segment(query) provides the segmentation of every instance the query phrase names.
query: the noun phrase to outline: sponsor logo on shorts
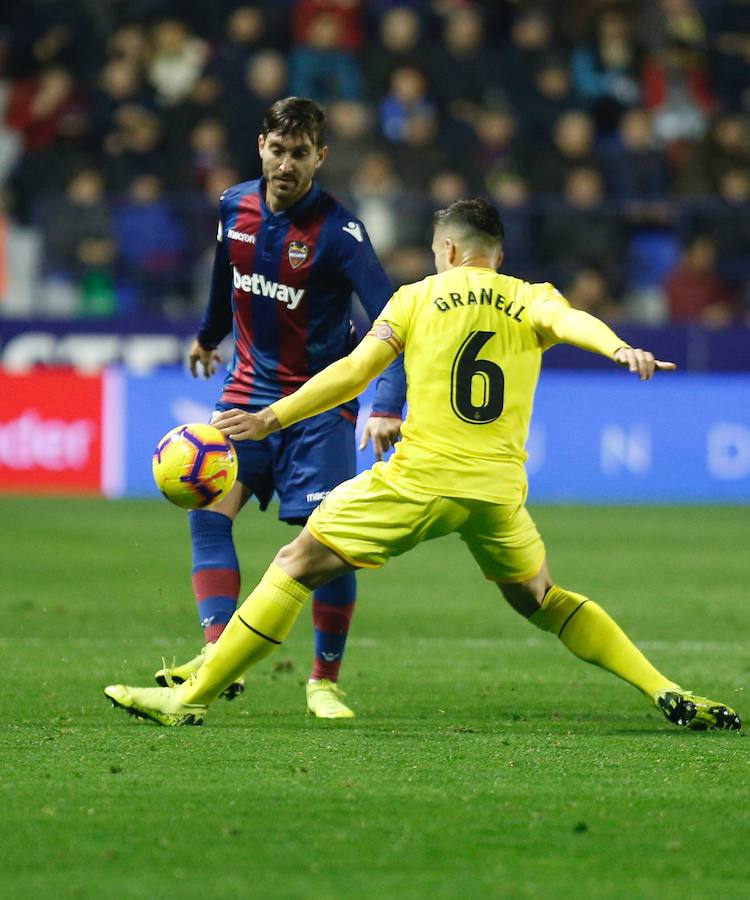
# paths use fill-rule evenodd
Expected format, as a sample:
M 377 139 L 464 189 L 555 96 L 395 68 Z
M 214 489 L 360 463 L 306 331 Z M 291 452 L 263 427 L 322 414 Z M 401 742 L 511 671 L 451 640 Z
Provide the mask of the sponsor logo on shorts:
M 314 491 L 316 492 L 311 492 L 306 495 L 307 502 L 320 502 L 331 492 L 327 491 Z

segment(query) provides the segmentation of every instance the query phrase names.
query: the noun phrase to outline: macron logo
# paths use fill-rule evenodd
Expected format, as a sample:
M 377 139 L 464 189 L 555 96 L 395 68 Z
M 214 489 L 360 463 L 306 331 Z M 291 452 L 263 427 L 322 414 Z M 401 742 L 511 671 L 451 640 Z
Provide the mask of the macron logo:
M 305 294 L 305 289 L 292 287 L 265 279 L 263 275 L 257 273 L 249 274 L 240 274 L 236 267 L 233 267 L 233 284 L 235 289 L 258 296 L 265 296 L 285 304 L 290 311 L 296 309 Z
M 358 242 L 363 242 L 363 235 L 362 230 L 359 224 L 353 221 L 351 221 L 341 228 L 343 231 L 351 236 Z
M 256 238 L 254 234 L 248 234 L 239 232 L 231 228 L 227 230 L 227 235 L 230 239 L 245 243 L 254 244 L 256 243 Z

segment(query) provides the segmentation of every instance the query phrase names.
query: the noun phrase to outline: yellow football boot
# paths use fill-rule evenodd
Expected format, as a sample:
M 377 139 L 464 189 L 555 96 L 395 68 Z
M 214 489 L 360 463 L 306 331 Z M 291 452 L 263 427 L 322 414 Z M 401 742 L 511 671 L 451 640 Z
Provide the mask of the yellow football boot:
M 212 643 L 208 643 L 203 647 L 198 655 L 181 665 L 164 666 L 156 672 L 154 676 L 156 683 L 162 687 L 169 687 L 175 684 L 180 684 L 187 680 L 198 671 L 205 661 L 213 652 L 216 645 Z M 245 676 L 240 676 L 221 693 L 228 700 L 232 700 L 245 691 Z
M 124 709 L 128 714 L 153 721 L 163 726 L 172 727 L 187 725 L 202 725 L 207 709 L 206 705 L 196 704 L 185 704 L 179 701 L 174 690 L 170 688 L 140 688 L 118 684 L 108 686 L 103 690 L 114 706 Z
M 688 691 L 679 691 L 669 690 L 657 695 L 654 699 L 656 705 L 667 719 L 674 724 L 693 730 L 741 730 L 741 721 L 739 715 L 732 709 L 718 701 L 711 700 L 694 694 Z
M 348 718 L 353 718 L 356 714 L 342 702 L 341 698 L 346 695 L 338 688 L 336 683 L 326 679 L 310 681 L 306 684 L 307 706 L 308 712 L 319 718 L 329 719 Z

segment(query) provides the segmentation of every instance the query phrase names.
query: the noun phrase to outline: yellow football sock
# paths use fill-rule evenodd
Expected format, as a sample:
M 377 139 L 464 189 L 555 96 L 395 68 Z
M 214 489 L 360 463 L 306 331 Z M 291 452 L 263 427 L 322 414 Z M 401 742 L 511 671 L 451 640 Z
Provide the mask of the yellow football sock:
M 529 618 L 532 623 L 543 630 L 554 632 L 571 652 L 580 658 L 607 670 L 638 688 L 651 699 L 661 691 L 681 688 L 656 670 L 616 623 L 597 603 L 582 595 L 568 591 L 558 586 L 553 586 L 546 594 L 541 608 Z
M 222 691 L 248 668 L 272 653 L 286 638 L 311 591 L 289 576 L 279 567 L 272 563 L 257 586 L 234 615 L 216 643 L 214 650 L 195 675 L 175 689 L 184 703 L 208 704 L 214 701 Z

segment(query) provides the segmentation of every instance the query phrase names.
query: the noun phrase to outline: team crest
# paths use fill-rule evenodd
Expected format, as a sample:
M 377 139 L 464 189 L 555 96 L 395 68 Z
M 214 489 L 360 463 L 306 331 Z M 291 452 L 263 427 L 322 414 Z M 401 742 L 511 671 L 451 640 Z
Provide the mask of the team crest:
M 292 269 L 297 269 L 307 260 L 309 253 L 309 249 L 307 245 L 300 242 L 294 241 L 289 245 L 288 252 L 288 258 Z

